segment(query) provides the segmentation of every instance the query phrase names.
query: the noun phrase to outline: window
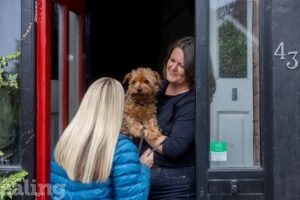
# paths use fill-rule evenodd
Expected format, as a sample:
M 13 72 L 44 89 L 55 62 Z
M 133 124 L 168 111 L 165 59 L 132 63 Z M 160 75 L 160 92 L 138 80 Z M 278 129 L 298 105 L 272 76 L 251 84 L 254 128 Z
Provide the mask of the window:
M 0 9 L 0 28 L 1 32 L 0 43 L 1 48 L 0 49 L 1 62 L 0 67 L 0 149 L 1 153 L 0 158 L 0 168 L 9 165 L 16 165 L 20 164 L 19 148 L 20 132 L 20 87 L 19 83 L 20 65 L 21 37 L 21 0 L 12 0 L 10 1 L 2 1 Z M 3 61 L 9 61 L 6 63 Z M 24 37 L 26 37 L 25 33 Z

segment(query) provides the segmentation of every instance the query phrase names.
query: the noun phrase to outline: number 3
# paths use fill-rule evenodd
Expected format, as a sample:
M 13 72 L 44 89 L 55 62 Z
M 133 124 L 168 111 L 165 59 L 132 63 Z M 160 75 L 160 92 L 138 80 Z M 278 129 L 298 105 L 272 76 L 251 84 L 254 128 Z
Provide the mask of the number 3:
M 295 65 L 291 66 L 291 62 L 287 62 L 287 68 L 292 69 L 293 69 L 297 68 L 298 64 L 298 60 L 296 59 L 295 58 L 298 53 L 297 51 L 292 51 L 294 52 L 288 52 L 288 55 L 292 54 L 294 56 L 292 58 L 294 62 L 294 64 Z

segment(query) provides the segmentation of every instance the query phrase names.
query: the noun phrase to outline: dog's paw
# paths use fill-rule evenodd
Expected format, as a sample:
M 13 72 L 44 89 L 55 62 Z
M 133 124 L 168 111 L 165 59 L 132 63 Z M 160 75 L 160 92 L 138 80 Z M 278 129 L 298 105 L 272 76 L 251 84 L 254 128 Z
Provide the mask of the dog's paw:
M 162 135 L 161 131 L 158 125 L 156 117 L 154 117 L 147 121 L 147 124 L 144 125 L 147 130 L 147 135 L 146 137 L 150 139 L 154 139 L 154 140 L 158 138 Z

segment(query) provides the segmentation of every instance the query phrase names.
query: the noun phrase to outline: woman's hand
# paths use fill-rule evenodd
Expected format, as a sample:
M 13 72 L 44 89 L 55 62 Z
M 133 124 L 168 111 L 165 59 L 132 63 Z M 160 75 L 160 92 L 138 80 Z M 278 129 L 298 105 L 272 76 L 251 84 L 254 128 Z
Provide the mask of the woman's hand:
M 148 148 L 140 157 L 140 161 L 141 163 L 146 165 L 150 168 L 152 167 L 153 163 L 154 154 L 152 149 Z

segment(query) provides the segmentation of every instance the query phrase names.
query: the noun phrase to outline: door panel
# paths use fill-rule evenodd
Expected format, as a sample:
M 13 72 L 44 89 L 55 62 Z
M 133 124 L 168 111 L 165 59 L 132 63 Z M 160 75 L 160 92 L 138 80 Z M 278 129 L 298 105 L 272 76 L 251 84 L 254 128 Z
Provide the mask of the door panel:
M 221 133 L 215 136 L 217 137 L 212 136 L 218 141 L 227 141 L 227 162 L 211 162 L 211 168 L 216 166 L 221 167 L 235 167 L 252 166 L 253 162 L 252 146 L 253 142 L 251 135 L 246 133 L 251 133 L 249 123 L 251 120 L 249 116 L 249 112 L 245 111 L 217 111 L 217 124 L 215 125 L 218 129 L 218 133 Z

